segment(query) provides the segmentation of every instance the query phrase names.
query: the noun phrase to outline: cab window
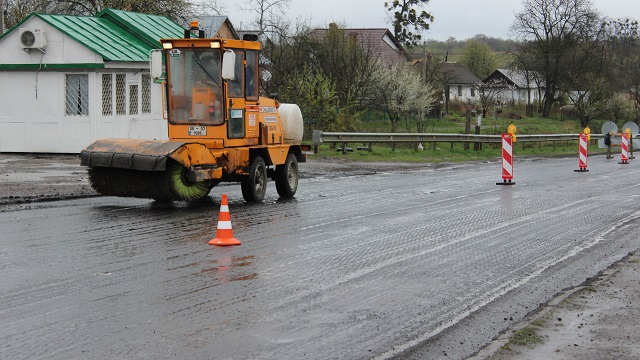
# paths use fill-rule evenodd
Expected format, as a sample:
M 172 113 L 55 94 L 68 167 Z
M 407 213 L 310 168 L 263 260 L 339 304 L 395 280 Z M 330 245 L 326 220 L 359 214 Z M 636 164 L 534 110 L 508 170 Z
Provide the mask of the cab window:
M 258 90 L 258 51 L 250 50 L 246 52 L 245 82 L 245 94 L 247 99 L 252 100 L 257 100 L 259 95 Z
M 235 59 L 236 60 L 235 67 L 235 80 L 228 80 L 229 97 L 244 97 L 244 91 L 243 87 L 244 81 L 244 65 L 243 67 L 244 59 L 244 53 L 239 50 L 234 50 L 235 54 L 236 54 Z
M 170 116 L 169 121 L 174 124 L 220 125 L 224 123 L 222 104 L 221 54 L 219 50 L 211 49 L 197 49 L 170 49 L 167 54 L 169 69 L 169 80 L 170 85 L 167 90 L 170 107 Z

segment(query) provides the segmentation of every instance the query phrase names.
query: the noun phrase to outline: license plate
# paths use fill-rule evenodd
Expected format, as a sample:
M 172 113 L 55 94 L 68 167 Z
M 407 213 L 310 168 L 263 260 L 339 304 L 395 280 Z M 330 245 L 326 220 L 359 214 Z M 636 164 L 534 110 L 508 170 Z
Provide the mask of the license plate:
M 188 135 L 191 136 L 206 136 L 206 126 L 189 126 L 188 131 Z

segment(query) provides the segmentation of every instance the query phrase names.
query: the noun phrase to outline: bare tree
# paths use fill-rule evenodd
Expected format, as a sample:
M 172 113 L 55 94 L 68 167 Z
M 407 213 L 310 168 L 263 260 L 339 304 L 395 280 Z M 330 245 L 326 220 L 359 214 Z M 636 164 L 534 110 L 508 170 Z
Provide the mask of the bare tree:
M 255 13 L 255 18 L 254 23 L 257 27 L 258 35 L 262 40 L 267 33 L 278 32 L 278 23 L 280 23 L 282 19 L 284 11 L 290 6 L 291 0 L 245 0 L 245 7 L 239 7 L 243 11 Z
M 535 63 L 530 65 L 531 69 L 539 71 L 544 77 L 546 83 L 543 110 L 543 116 L 548 117 L 553 104 L 560 99 L 562 82 L 567 79 L 569 59 L 576 49 L 583 42 L 593 42 L 596 33 L 600 31 L 600 16 L 594 9 L 590 0 L 523 0 L 524 10 L 516 14 L 514 22 L 511 28 L 521 42 L 520 52 L 531 54 L 531 58 L 537 59 Z
M 533 116 L 533 107 L 535 106 L 537 112 L 539 112 L 540 105 L 540 101 L 543 97 L 542 91 L 545 82 L 543 76 L 538 72 L 533 70 L 531 67 L 536 61 L 529 56 L 532 54 L 524 54 L 513 52 L 509 52 L 508 66 L 516 72 L 522 75 L 526 81 L 527 93 L 527 107 L 526 112 L 527 116 Z M 532 102 L 532 88 L 534 84 L 537 92 L 537 97 L 538 101 L 534 104 Z
M 7 11 L 5 19 L 5 27 L 8 29 L 14 26 L 24 18 L 28 15 L 33 12 L 46 12 L 47 8 L 47 4 L 51 2 L 49 0 L 45 1 L 35 0 L 36 1 L 22 0 L 5 0 L 6 11 Z
M 116 9 L 150 14 L 163 15 L 181 24 L 185 24 L 193 17 L 194 11 L 194 7 L 191 2 L 183 0 L 61 0 L 57 1 L 51 0 L 8 0 L 7 23 L 7 27 L 13 26 L 19 22 L 25 17 L 32 12 L 37 12 L 53 14 L 81 15 L 92 16 L 106 8 L 111 8 Z
M 505 91 L 510 91 L 514 89 L 514 87 L 498 79 L 493 79 L 486 82 L 481 82 L 474 85 L 478 93 L 478 97 L 475 101 L 476 105 L 481 108 L 482 116 L 485 117 L 489 111 L 500 105 L 502 102 L 501 94 Z
M 200 14 L 214 15 L 219 16 L 228 13 L 227 5 L 221 0 L 210 0 L 206 1 L 203 1 L 194 5 L 195 11 Z

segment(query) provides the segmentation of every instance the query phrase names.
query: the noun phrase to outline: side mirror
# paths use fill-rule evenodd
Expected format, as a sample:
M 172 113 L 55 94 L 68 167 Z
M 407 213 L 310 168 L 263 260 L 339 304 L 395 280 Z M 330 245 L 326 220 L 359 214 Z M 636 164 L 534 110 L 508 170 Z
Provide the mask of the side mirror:
M 232 51 L 228 50 L 223 53 L 222 72 L 222 78 L 225 80 L 235 80 L 235 62 L 236 54 Z
M 162 51 L 160 50 L 153 50 L 151 51 L 150 60 L 150 73 L 152 77 L 152 78 L 157 79 L 161 77 L 162 77 L 163 72 L 162 59 Z

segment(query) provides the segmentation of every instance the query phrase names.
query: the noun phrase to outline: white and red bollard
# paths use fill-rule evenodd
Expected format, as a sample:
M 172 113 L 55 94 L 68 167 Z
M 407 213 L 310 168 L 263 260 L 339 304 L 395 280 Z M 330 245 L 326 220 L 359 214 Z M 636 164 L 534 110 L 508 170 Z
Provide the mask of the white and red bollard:
M 508 133 L 502 135 L 502 182 L 496 182 L 496 185 L 514 185 L 513 176 L 514 173 L 513 168 L 513 135 Z
M 588 134 L 582 133 L 579 137 L 579 169 L 573 171 L 577 172 L 588 172 L 587 166 L 588 150 Z
M 628 164 L 628 154 L 629 142 L 629 138 L 628 134 L 623 132 L 621 135 L 621 160 L 618 164 Z

